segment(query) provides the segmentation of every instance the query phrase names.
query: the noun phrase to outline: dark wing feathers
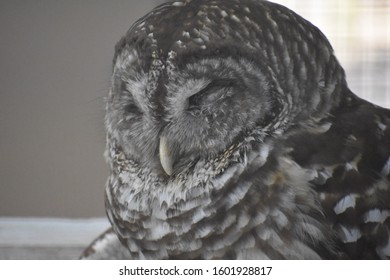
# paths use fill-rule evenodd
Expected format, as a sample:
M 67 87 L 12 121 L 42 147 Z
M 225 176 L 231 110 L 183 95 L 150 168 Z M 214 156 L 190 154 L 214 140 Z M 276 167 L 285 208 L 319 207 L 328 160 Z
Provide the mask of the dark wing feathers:
M 327 221 L 337 233 L 340 240 L 336 240 L 339 250 L 345 253 L 347 258 L 361 259 L 380 258 L 390 258 L 390 185 L 390 111 L 376 106 L 358 98 L 349 93 L 343 102 L 325 118 L 314 129 L 305 129 L 300 132 L 292 134 L 286 142 L 290 144 L 292 149 L 291 156 L 300 166 L 316 171 L 316 177 L 312 182 L 313 188 L 318 192 L 322 207 L 326 215 Z M 329 125 L 327 130 L 321 133 L 318 127 Z

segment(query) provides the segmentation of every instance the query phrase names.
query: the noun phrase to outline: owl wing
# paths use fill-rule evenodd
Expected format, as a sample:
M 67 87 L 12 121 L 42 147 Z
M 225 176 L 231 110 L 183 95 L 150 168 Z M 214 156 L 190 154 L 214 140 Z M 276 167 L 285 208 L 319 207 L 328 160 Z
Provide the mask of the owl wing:
M 359 259 L 390 258 L 390 111 L 373 105 L 350 94 L 328 117 L 316 121 L 316 125 L 308 124 L 299 132 L 289 136 L 286 141 L 291 147 L 290 157 L 302 167 L 311 170 L 314 174 L 311 184 L 318 194 L 319 200 L 328 222 L 336 233 L 336 248 L 347 258 Z

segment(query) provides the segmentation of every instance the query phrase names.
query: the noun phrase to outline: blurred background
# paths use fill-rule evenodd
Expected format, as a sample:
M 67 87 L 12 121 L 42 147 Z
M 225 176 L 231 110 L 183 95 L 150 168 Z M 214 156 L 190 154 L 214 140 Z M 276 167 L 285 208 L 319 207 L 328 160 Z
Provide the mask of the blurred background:
M 108 91 L 112 57 L 115 44 L 135 20 L 142 16 L 160 1 L 112 0 L 38 0 L 33 1 L 17 0 L 0 0 L 0 217 L 4 223 L 2 228 L 0 219 L 0 246 L 10 228 L 21 231 L 18 227 L 24 221 L 14 217 L 41 217 L 81 219 L 99 217 L 102 222 L 95 232 L 106 226 L 103 196 L 108 170 L 102 155 L 105 147 L 105 137 L 103 124 L 104 108 L 104 98 Z M 345 68 L 349 85 L 356 94 L 381 106 L 390 108 L 390 0 L 321 0 L 317 1 L 301 0 L 280 0 L 274 1 L 292 9 L 319 27 L 330 40 L 341 63 Z M 37 240 L 42 239 L 42 235 L 37 235 Z M 9 242 L 18 242 L 11 238 Z

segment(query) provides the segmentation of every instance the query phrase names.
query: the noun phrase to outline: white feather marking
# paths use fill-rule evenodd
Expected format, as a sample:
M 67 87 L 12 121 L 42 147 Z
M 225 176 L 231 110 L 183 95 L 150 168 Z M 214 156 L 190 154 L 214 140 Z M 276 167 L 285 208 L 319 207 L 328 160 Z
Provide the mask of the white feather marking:
M 267 227 L 261 227 L 263 228 L 258 228 L 257 227 L 256 232 L 260 239 L 263 239 L 261 240 L 266 241 L 270 239 L 273 235 L 277 235 L 271 228 Z
M 135 53 L 129 53 L 129 52 L 125 50 L 116 60 L 115 64 L 115 68 L 120 69 L 124 69 L 130 65 L 134 62 L 135 62 L 137 58 Z
M 385 124 L 379 122 L 377 125 L 378 125 L 378 127 L 381 131 L 385 131 L 387 127 Z
M 339 215 L 340 214 L 346 211 L 346 209 L 353 207 L 355 207 L 356 203 L 356 198 L 360 195 L 356 194 L 349 194 L 341 199 L 335 206 L 333 210 L 334 210 L 335 214 Z
M 93 249 L 97 252 L 100 252 L 106 250 L 109 245 L 116 241 L 118 241 L 118 238 L 115 233 L 111 233 L 109 234 L 105 234 L 103 238 L 96 241 L 97 242 L 93 245 Z
M 220 13 L 223 18 L 227 17 L 229 15 L 225 12 L 227 11 L 222 10 Z
M 183 31 L 182 34 L 182 36 L 186 38 L 190 38 L 190 33 L 186 31 Z
M 351 228 L 349 229 L 341 225 L 342 232 L 344 235 L 343 239 L 342 237 L 344 243 L 349 243 L 356 242 L 362 236 L 361 231 L 357 228 Z
M 149 226 L 144 224 L 144 227 L 147 228 L 151 228 L 149 235 L 147 237 L 148 240 L 159 240 L 163 237 L 170 233 L 171 231 L 169 224 L 166 222 L 156 222 L 152 224 L 154 225 L 149 225 Z
M 362 156 L 360 155 L 362 154 L 358 154 L 353 160 L 347 163 L 346 162 L 345 169 L 346 171 L 350 171 L 353 170 L 358 171 L 358 165 L 360 161 Z
M 261 146 L 260 151 L 260 157 L 262 161 L 266 162 L 267 159 L 271 150 L 271 145 L 267 144 L 265 144 Z
M 253 225 L 258 225 L 264 223 L 266 221 L 267 217 L 265 213 L 258 212 L 255 217 L 254 217 L 252 221 Z
M 251 186 L 251 184 L 250 182 L 246 182 L 237 186 L 233 191 L 228 194 L 227 199 L 227 207 L 230 208 L 240 202 L 244 197 L 247 192 Z
M 272 211 L 270 214 L 274 219 L 274 220 L 279 227 L 282 228 L 286 227 L 288 224 L 288 220 L 285 214 L 279 210 L 274 210 L 276 211 Z
M 350 163 L 346 163 L 345 166 L 345 170 L 347 171 L 356 170 L 357 172 L 357 166 L 352 164 L 353 163 L 348 162 Z
M 246 213 L 242 213 L 238 218 L 237 228 L 238 226 L 238 228 L 242 228 L 246 226 L 251 220 L 250 216 Z
M 383 223 L 389 216 L 390 218 L 390 212 L 389 210 L 385 210 L 373 209 L 364 214 L 364 222 L 366 223 L 370 222 Z
M 238 23 L 240 23 L 240 19 L 236 16 L 234 15 L 232 15 L 230 16 L 232 20 Z
M 220 226 L 220 231 L 223 232 L 223 231 L 234 223 L 236 222 L 237 218 L 237 216 L 233 214 L 228 214 L 226 218 L 220 223 L 219 228 Z
M 185 5 L 185 3 L 183 2 L 176 2 L 172 3 L 172 6 L 175 6 L 180 7 Z
M 203 238 L 213 233 L 214 229 L 214 225 L 209 225 L 209 224 L 204 226 L 202 225 L 197 226 L 195 230 L 196 231 L 195 236 L 197 238 Z
M 382 169 L 381 174 L 383 176 L 388 176 L 390 172 L 390 157 L 389 157 L 384 166 Z
M 168 55 L 168 59 L 174 59 L 176 56 L 177 55 L 176 52 L 171 50 L 172 51 L 169 51 Z
M 249 8 L 247 7 L 245 7 L 244 10 L 248 13 L 250 13 L 251 12 Z
M 198 44 L 204 44 L 204 42 L 202 38 L 194 38 L 193 41 Z
M 197 208 L 195 212 L 192 217 L 192 221 L 194 224 L 205 218 L 207 215 L 202 208 Z
M 332 123 L 328 122 L 330 123 L 324 123 L 324 124 L 320 126 L 321 132 L 324 133 L 328 131 L 332 126 Z

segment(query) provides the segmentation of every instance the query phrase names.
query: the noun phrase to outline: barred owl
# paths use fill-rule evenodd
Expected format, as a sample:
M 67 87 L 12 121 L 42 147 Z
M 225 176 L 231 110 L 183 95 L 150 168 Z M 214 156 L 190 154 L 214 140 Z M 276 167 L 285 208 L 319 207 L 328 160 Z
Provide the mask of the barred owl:
M 183 0 L 162 4 L 136 22 L 116 46 L 110 90 L 106 105 L 107 159 L 111 170 L 106 189 L 106 211 L 113 228 L 94 242 L 84 254 L 84 258 L 111 258 L 156 259 L 352 259 L 390 258 L 390 111 L 358 98 L 348 87 L 344 73 L 327 39 L 315 26 L 285 7 L 262 0 Z

